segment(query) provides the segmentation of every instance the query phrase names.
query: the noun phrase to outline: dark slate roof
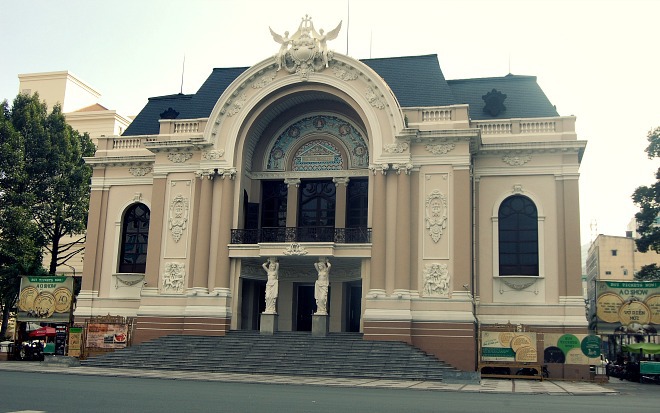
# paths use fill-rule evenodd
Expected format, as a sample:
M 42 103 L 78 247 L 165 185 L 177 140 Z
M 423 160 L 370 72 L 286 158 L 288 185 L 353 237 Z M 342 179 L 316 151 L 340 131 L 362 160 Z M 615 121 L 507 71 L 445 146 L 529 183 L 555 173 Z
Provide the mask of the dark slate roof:
M 472 120 L 503 119 L 515 118 L 548 117 L 558 116 L 556 109 L 550 102 L 536 81 L 536 76 L 523 76 L 510 74 L 502 77 L 451 80 L 447 81 L 456 99 L 456 104 L 469 104 L 469 115 Z M 506 110 L 494 117 L 483 111 L 485 103 L 482 97 L 494 89 L 504 94 L 508 97 L 503 102 Z
M 442 106 L 456 104 L 470 104 L 470 117 L 475 120 L 492 119 L 490 115 L 483 112 L 484 102 L 481 97 L 493 89 L 508 95 L 504 103 L 506 111 L 499 114 L 496 118 L 515 118 L 557 116 L 557 112 L 538 85 L 535 77 L 507 75 L 503 77 L 456 80 L 445 80 L 436 55 L 370 59 L 361 60 L 386 81 L 402 107 L 415 107 Z M 180 94 L 149 98 L 147 104 L 124 132 L 125 136 L 158 134 L 160 114 L 171 108 L 179 112 L 178 119 L 191 119 L 208 117 L 220 96 L 233 81 L 249 68 L 216 68 L 196 93 L 191 95 Z
M 445 79 L 440 67 L 437 55 L 371 59 L 360 60 L 370 67 L 381 76 L 390 87 L 402 107 L 447 106 L 455 103 L 452 93 Z

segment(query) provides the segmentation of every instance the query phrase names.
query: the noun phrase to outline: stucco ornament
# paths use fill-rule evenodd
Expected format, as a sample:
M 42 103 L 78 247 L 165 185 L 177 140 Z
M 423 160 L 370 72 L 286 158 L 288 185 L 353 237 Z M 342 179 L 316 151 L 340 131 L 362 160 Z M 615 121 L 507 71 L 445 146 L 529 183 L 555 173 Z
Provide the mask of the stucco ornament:
M 519 156 L 511 155 L 507 155 L 503 156 L 502 161 L 512 166 L 521 166 L 525 164 L 531 160 L 533 158 L 529 155 L 523 155 Z
M 169 229 L 175 242 L 179 242 L 183 233 L 187 226 L 188 208 L 189 201 L 179 193 L 172 201 L 170 207 Z
M 437 243 L 440 239 L 447 224 L 447 201 L 446 196 L 436 189 L 427 196 L 425 206 L 426 218 L 426 226 L 433 241 Z
M 171 262 L 166 264 L 165 269 L 163 276 L 162 291 L 164 292 L 183 293 L 184 289 L 185 269 L 185 264 L 177 262 Z
M 448 265 L 446 264 L 432 263 L 434 264 L 426 264 L 423 273 L 423 292 L 424 296 L 428 296 L 449 297 L 449 289 L 450 277 L 448 271 Z
M 310 73 L 323 70 L 329 66 L 329 61 L 333 60 L 333 52 L 328 50 L 327 42 L 336 38 L 340 30 L 342 22 L 334 29 L 325 34 L 323 28 L 317 32 L 313 25 L 311 16 L 305 15 L 298 29 L 291 37 L 287 30 L 283 36 L 274 32 L 271 27 L 269 28 L 274 40 L 280 44 L 280 48 L 275 57 L 278 67 L 278 71 L 283 68 L 290 73 L 296 73 L 300 76 L 302 80 L 308 80 Z
M 402 153 L 408 150 L 409 148 L 409 143 L 407 142 L 395 142 L 397 143 L 385 144 L 384 147 L 384 151 L 388 153 Z
M 449 144 L 444 144 L 426 145 L 426 150 L 436 155 L 439 155 L 446 154 L 455 148 L 455 144 L 453 143 L 447 143 Z

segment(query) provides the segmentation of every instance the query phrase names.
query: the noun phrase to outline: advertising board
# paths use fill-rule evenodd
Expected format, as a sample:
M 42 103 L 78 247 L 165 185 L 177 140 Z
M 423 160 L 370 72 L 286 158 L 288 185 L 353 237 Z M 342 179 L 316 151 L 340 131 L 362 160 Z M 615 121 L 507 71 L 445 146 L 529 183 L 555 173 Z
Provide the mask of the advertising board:
M 536 333 L 531 332 L 493 331 L 481 331 L 481 361 L 500 362 L 528 362 L 532 363 L 537 362 L 537 342 Z
M 660 282 L 630 282 L 596 281 L 596 331 L 600 334 L 657 334 L 657 329 L 660 324 Z
M 73 278 L 62 276 L 46 276 L 40 277 L 22 276 L 18 305 L 17 321 L 32 322 L 67 323 L 70 321 L 70 316 L 73 293 Z

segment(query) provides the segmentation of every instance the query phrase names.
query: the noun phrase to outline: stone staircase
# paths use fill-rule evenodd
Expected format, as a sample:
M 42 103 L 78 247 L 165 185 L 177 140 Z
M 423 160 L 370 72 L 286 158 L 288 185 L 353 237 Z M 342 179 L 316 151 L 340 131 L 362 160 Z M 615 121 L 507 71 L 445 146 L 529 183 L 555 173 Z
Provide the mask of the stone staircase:
M 453 367 L 422 351 L 403 342 L 363 340 L 362 335 L 355 333 L 331 333 L 325 337 L 314 337 L 308 332 L 279 332 L 274 335 L 260 335 L 258 331 L 229 331 L 226 336 L 217 337 L 178 335 L 165 336 L 104 355 L 81 361 L 82 366 L 121 368 L 180 370 L 187 371 L 290 375 L 328 377 L 372 378 L 402 380 L 424 380 L 441 381 L 445 371 L 456 371 Z

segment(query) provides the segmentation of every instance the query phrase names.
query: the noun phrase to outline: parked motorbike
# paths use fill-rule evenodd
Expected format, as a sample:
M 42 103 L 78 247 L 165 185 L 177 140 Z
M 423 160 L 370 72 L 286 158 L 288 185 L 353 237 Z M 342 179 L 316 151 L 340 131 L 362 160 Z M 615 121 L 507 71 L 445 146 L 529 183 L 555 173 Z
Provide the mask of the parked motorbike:
M 19 356 L 20 360 L 27 361 L 44 361 L 44 347 L 42 342 L 38 340 L 33 341 L 23 342 L 19 350 Z

